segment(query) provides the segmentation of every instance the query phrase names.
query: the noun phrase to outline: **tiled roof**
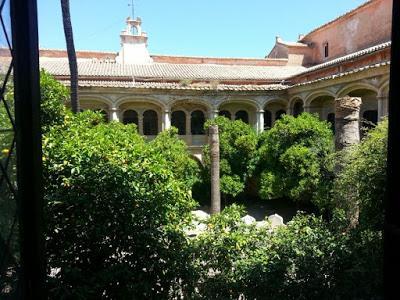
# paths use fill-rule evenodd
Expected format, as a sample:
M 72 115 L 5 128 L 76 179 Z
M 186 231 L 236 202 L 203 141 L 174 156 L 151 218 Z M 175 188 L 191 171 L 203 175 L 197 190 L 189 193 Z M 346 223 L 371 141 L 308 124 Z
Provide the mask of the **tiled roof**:
M 388 66 L 390 65 L 390 61 L 386 61 L 384 62 L 378 63 L 361 67 L 348 71 L 331 75 L 313 80 L 292 85 L 289 88 L 307 85 L 323 81 L 340 78 L 346 76 L 350 75 L 364 71 L 380 67 Z
M 171 80 L 231 80 L 235 81 L 270 80 L 282 80 L 294 75 L 306 69 L 301 66 L 254 66 L 232 65 L 194 64 L 179 64 L 157 63 L 142 65 L 122 65 L 111 61 L 91 60 L 85 61 L 78 61 L 78 69 L 79 75 L 84 77 L 109 78 L 141 78 Z M 69 76 L 69 68 L 67 59 L 51 59 L 41 58 L 40 66 L 52 74 L 58 76 Z
M 233 85 L 219 84 L 215 86 L 208 84 L 185 84 L 173 83 L 151 82 L 116 81 L 92 80 L 79 80 L 79 87 L 88 87 L 123 88 L 146 89 L 178 90 L 205 90 L 228 91 L 262 91 L 279 90 L 283 90 L 287 88 L 287 86 L 279 84 L 259 85 Z M 68 86 L 71 83 L 67 80 L 63 80 L 62 83 Z
M 294 75 L 296 76 L 311 72 L 331 66 L 348 61 L 352 60 L 359 57 L 370 54 L 374 52 L 382 50 L 390 47 L 391 45 L 391 41 L 384 43 L 355 52 L 335 59 L 329 61 L 321 64 L 316 65 L 312 67 L 307 68 L 300 72 Z

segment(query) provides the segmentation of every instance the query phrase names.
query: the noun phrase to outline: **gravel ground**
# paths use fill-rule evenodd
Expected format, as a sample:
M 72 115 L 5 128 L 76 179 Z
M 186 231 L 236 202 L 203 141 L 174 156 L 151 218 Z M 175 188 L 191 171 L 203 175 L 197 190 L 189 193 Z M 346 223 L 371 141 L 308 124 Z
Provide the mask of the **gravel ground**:
M 249 215 L 254 217 L 258 221 L 262 221 L 265 217 L 276 213 L 284 218 L 284 224 L 291 220 L 298 210 L 308 210 L 305 208 L 299 208 L 289 200 L 285 199 L 268 200 L 254 199 L 250 199 L 247 201 L 243 201 L 239 203 L 244 205 Z M 202 206 L 197 209 L 199 209 L 209 213 L 210 209 L 209 206 Z

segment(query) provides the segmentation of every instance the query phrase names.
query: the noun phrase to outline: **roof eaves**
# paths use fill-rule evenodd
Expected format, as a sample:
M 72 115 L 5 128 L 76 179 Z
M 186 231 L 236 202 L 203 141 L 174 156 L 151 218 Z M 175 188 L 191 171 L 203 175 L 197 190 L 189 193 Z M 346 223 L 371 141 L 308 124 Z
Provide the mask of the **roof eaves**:
M 291 78 L 302 75 L 318 70 L 336 65 L 340 63 L 346 62 L 356 58 L 362 57 L 362 56 L 371 54 L 372 53 L 383 50 L 390 47 L 391 45 L 391 41 L 384 43 L 367 48 L 347 55 L 340 57 L 324 63 L 316 65 L 298 73 L 290 77 Z
M 384 62 L 378 63 L 353 69 L 353 70 L 348 71 L 331 75 L 313 80 L 308 81 L 306 82 L 298 83 L 293 85 L 288 88 L 289 89 L 296 87 L 308 85 L 319 82 L 329 80 L 335 79 L 343 77 L 357 73 L 371 69 L 390 65 L 390 61 L 386 61 Z

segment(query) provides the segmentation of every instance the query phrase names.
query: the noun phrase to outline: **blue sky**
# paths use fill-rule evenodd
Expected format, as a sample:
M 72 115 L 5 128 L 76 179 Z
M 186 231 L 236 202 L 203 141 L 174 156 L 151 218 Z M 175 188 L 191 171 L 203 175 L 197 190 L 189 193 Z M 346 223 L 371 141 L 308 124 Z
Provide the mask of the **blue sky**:
M 332 1 L 310 0 L 250 0 L 244 1 L 226 0 L 135 0 L 135 14 L 143 19 L 143 30 L 147 32 L 149 37 L 149 50 L 151 54 L 184 55 L 222 57 L 263 57 L 270 51 L 274 44 L 276 34 L 288 41 L 296 41 L 299 34 L 306 33 L 353 8 L 365 2 L 365 0 L 338 0 Z M 126 17 L 130 15 L 129 0 L 70 0 L 71 12 L 71 17 L 74 29 L 75 46 L 77 50 L 89 50 L 118 51 L 120 47 L 119 34 L 124 27 Z M 60 0 L 38 0 L 39 18 L 39 42 L 41 48 L 50 48 L 65 49 L 65 43 L 62 25 Z

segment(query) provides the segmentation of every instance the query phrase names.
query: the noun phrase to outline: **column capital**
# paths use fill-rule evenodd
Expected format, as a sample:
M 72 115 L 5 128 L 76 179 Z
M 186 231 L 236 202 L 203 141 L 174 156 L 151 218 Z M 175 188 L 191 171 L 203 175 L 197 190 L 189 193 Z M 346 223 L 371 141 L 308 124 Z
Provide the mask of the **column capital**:
M 257 110 L 257 113 L 264 113 L 265 112 L 264 109 L 261 109 Z

